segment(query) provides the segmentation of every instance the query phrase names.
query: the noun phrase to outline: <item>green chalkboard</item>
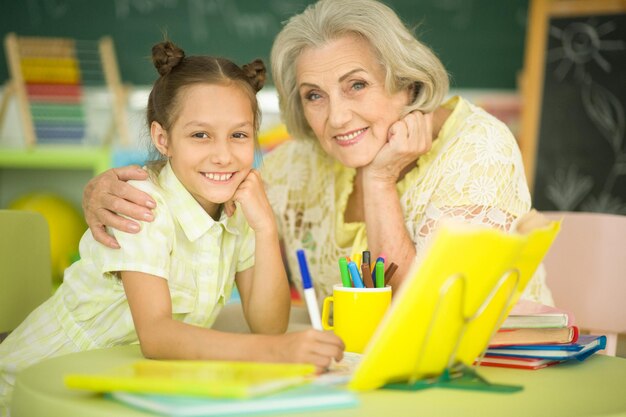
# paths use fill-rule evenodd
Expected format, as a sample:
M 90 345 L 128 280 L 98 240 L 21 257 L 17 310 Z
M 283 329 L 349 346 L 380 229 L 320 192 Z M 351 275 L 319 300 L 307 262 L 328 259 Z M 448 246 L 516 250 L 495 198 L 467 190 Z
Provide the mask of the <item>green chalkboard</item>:
M 304 9 L 311 1 L 299 0 L 4 0 L 0 17 L 0 35 L 15 31 L 19 36 L 58 36 L 89 40 L 95 40 L 106 35 L 112 36 L 115 44 L 122 78 L 124 82 L 136 84 L 151 84 L 156 74 L 148 61 L 151 45 L 162 39 L 164 32 L 190 54 L 209 54 L 227 56 L 242 64 L 258 57 L 268 60 L 272 41 L 284 21 L 290 16 Z M 386 1 L 419 36 L 438 53 L 451 75 L 454 88 L 516 88 L 516 77 L 522 66 L 528 0 L 388 0 Z M 0 51 L 0 81 L 6 81 L 8 74 L 4 51 Z

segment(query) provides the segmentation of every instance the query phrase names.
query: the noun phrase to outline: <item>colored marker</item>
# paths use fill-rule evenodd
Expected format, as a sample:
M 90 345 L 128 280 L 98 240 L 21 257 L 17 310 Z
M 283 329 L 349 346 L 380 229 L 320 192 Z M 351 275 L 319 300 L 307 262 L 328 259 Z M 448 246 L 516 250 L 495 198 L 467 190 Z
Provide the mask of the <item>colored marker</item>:
M 373 281 L 376 282 L 376 263 L 381 262 L 384 264 L 385 262 L 385 257 L 383 256 L 379 256 L 373 266 L 371 266 Z
M 364 262 L 361 266 L 362 275 L 364 286 L 367 288 L 374 288 L 374 283 L 370 269 L 369 265 L 365 263 Z
M 356 267 L 360 267 L 361 263 L 361 254 L 357 253 L 354 253 L 352 257 L 352 261 L 358 266 Z
M 365 287 L 370 288 L 374 288 L 374 283 L 370 269 L 370 251 L 363 251 L 363 255 L 361 267 L 362 276 Z
M 376 287 L 379 288 L 384 288 L 385 284 L 385 279 L 384 264 L 382 261 L 378 261 L 377 260 L 375 269 L 376 277 Z
M 348 266 L 352 280 L 353 283 L 355 288 L 364 288 L 363 282 L 360 276 L 357 266 L 355 262 L 350 262 L 349 261 Z
M 398 265 L 392 262 L 385 273 L 385 286 L 391 280 L 394 274 L 398 268 Z
M 383 253 L 381 253 L 377 258 L 376 262 L 381 261 L 384 263 L 386 262 L 386 255 Z M 374 270 L 375 268 L 375 261 L 373 265 L 371 265 L 371 269 Z
M 362 256 L 362 261 L 363 263 L 367 263 L 371 268 L 370 261 L 371 263 L 371 258 L 370 251 L 366 250 L 364 250 Z
M 352 285 L 350 279 L 348 268 L 348 262 L 346 258 L 342 256 L 339 260 L 339 265 L 343 287 L 352 287 Z
M 319 307 L 309 271 L 304 250 L 297 250 L 297 256 L 301 274 L 303 286 L 303 291 L 306 304 L 311 323 L 314 329 L 318 330 L 322 330 L 321 315 L 320 317 Z

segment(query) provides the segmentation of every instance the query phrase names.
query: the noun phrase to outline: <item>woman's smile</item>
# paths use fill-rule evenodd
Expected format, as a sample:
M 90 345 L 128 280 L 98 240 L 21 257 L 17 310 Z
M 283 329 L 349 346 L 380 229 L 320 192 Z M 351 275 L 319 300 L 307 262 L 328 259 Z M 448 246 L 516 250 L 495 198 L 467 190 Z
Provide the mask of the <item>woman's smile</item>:
M 369 128 L 362 128 L 345 134 L 335 135 L 334 138 L 340 146 L 351 146 L 357 143 L 362 139 L 363 139 L 365 135 Z

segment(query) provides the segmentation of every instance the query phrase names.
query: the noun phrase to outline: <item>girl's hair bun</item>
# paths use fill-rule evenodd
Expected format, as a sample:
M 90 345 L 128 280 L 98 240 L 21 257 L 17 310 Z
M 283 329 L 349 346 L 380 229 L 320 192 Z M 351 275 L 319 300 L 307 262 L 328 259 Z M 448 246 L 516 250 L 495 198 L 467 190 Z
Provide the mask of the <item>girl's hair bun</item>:
M 170 41 L 165 41 L 154 45 L 152 48 L 152 61 L 159 74 L 162 76 L 169 74 L 173 68 L 177 66 L 181 62 L 185 55 L 184 51 Z
M 257 59 L 247 64 L 243 65 L 242 69 L 244 73 L 248 79 L 250 83 L 255 90 L 257 92 L 263 88 L 266 78 L 266 69 L 265 65 L 261 59 Z

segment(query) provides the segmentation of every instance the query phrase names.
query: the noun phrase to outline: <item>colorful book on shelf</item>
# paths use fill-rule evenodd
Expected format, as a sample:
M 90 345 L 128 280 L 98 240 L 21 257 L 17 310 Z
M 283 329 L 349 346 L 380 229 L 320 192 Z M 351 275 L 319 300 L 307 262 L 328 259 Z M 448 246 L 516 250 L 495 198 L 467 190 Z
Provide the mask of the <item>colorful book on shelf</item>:
M 540 369 L 563 362 L 559 360 L 535 358 L 529 358 L 489 355 L 485 355 L 479 363 L 477 361 L 476 365 L 495 367 L 501 367 L 519 369 L 526 369 L 531 370 Z
M 489 343 L 489 347 L 505 346 L 510 345 L 556 344 L 560 344 L 576 342 L 579 335 L 579 330 L 577 326 L 571 326 L 567 327 L 543 328 L 527 328 L 499 329 Z
M 549 306 L 528 300 L 521 299 L 511 310 L 501 327 L 502 329 L 517 328 L 544 328 L 567 327 L 574 324 L 574 318 L 571 313 L 555 307 Z
M 168 416 L 184 417 L 254 415 L 272 413 L 285 413 L 292 412 L 347 408 L 358 406 L 358 401 L 355 394 L 340 388 L 311 384 L 293 388 L 274 394 L 244 400 L 238 399 L 222 399 L 184 396 L 172 396 L 123 392 L 114 392 L 107 394 L 108 398 L 140 410 L 147 411 Z
M 487 355 L 507 356 L 518 357 L 537 358 L 557 360 L 565 360 L 574 359 L 583 360 L 592 354 L 606 347 L 606 336 L 584 335 L 580 335 L 577 342 L 567 343 L 568 344 L 521 345 L 505 346 L 487 349 Z
M 215 361 L 193 361 L 171 360 L 167 361 L 141 360 L 132 364 L 112 369 L 107 372 L 91 374 L 71 374 L 65 376 L 65 383 L 67 387 L 100 392 L 121 391 L 172 395 L 177 394 L 215 397 L 220 398 L 248 398 L 273 393 L 291 387 L 308 383 L 316 376 L 316 370 L 313 365 Z

